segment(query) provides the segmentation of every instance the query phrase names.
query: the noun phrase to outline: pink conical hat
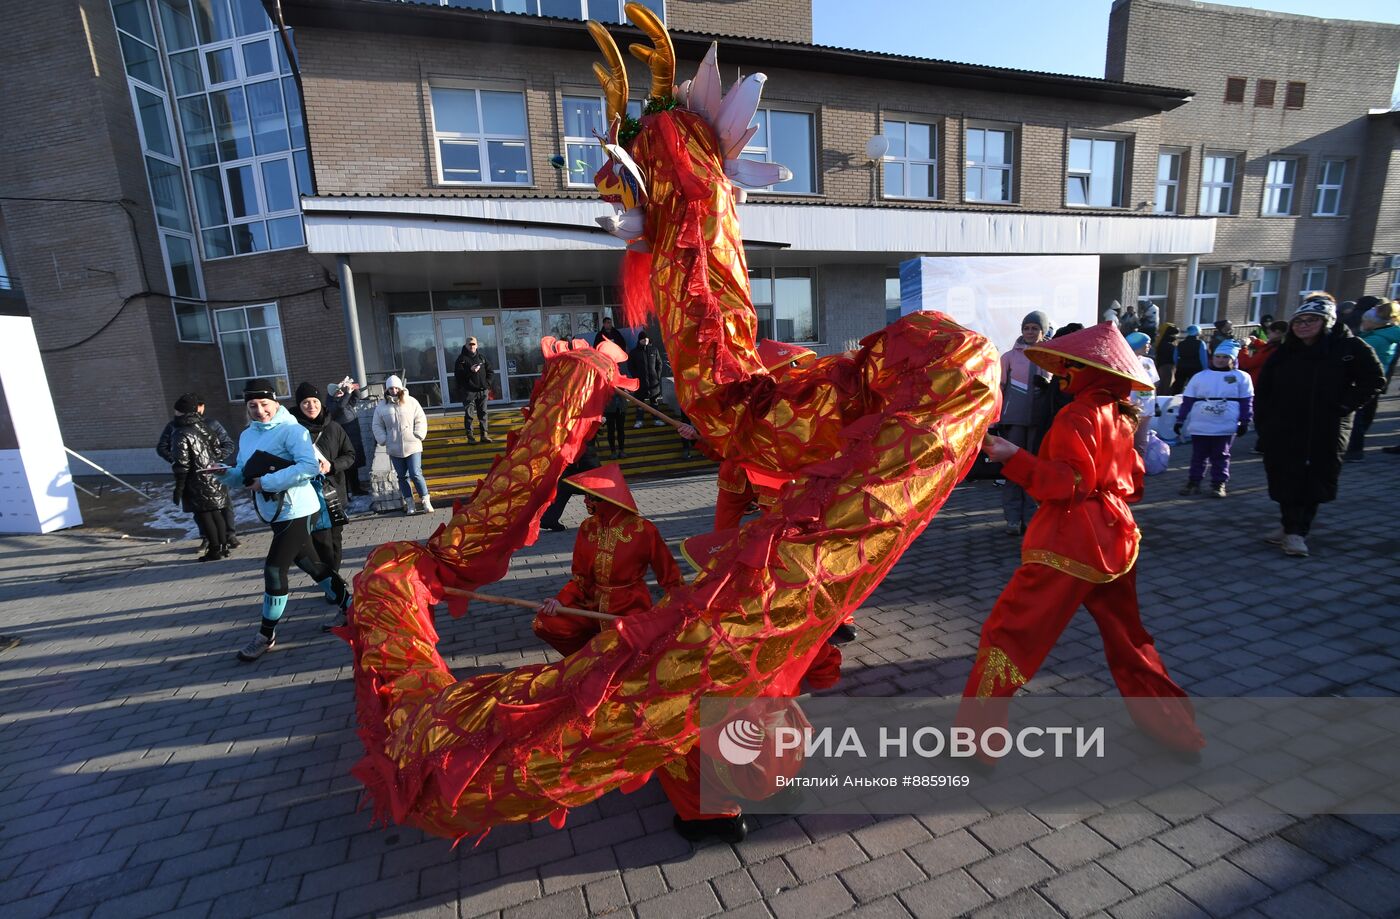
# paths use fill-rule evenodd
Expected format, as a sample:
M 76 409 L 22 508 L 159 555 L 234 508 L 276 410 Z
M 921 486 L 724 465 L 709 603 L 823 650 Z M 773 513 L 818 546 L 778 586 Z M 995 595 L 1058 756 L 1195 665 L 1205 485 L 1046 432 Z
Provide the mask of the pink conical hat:
M 1106 321 L 1096 325 L 1025 348 L 1025 356 L 1043 368 L 1057 375 L 1065 375 L 1065 361 L 1072 361 L 1102 370 L 1128 380 L 1134 389 L 1152 392 L 1155 388 L 1146 377 L 1141 363 L 1114 322 Z

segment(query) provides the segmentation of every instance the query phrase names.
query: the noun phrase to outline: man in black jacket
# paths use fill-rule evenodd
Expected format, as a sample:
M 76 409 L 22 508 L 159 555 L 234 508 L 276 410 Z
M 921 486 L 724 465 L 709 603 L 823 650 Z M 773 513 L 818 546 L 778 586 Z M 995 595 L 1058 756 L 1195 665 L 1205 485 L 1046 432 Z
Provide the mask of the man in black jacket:
M 456 359 L 454 371 L 464 405 L 464 427 L 468 443 L 476 443 L 472 429 L 472 414 L 477 416 L 480 432 L 480 441 L 484 443 L 493 441 L 488 432 L 487 406 L 493 371 L 484 353 L 480 350 L 477 338 L 469 337 Z
M 602 318 L 602 327 L 595 335 L 592 345 L 597 346 L 605 339 L 612 341 L 626 353 L 628 349 L 626 343 L 626 339 L 622 332 L 615 327 L 613 320 L 609 315 Z
M 174 436 L 177 427 L 176 420 L 182 415 L 194 411 L 204 416 L 205 404 L 203 397 L 196 393 L 190 392 L 182 395 L 174 405 L 174 417 L 168 422 L 159 439 L 156 449 L 159 456 L 167 463 L 174 464 Z M 217 441 L 219 455 L 217 459 L 222 462 L 227 462 L 233 458 L 236 452 L 236 445 L 226 429 L 217 420 L 205 418 L 204 424 Z M 236 534 L 234 509 L 230 500 L 222 509 L 227 533 L 225 545 L 232 550 L 242 545 Z M 200 551 L 206 551 L 202 541 Z
M 636 346 L 630 353 L 628 361 L 629 374 L 638 380 L 639 386 L 636 395 L 638 399 L 655 407 L 659 404 L 662 393 L 662 368 L 663 364 L 660 350 L 651 344 L 649 333 L 644 329 L 638 333 Z M 644 411 L 639 406 L 636 410 L 635 428 L 643 427 Z M 665 423 L 659 419 L 654 419 L 654 424 L 661 427 Z

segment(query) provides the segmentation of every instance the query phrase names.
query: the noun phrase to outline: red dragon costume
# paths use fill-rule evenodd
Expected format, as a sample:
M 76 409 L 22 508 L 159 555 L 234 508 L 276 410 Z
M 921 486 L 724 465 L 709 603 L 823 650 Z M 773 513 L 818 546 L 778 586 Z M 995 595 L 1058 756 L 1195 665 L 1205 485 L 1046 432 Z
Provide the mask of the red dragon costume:
M 627 15 L 652 42 L 631 47 L 652 73 L 641 119 L 627 119 L 628 77 L 616 47 L 601 24 L 588 23 L 607 64 L 596 66 L 612 122 L 597 186 L 621 213 L 599 221 L 626 241 L 623 305 L 655 310 L 675 374 L 678 401 L 708 447 L 720 458 L 753 462 L 787 481 L 770 507 L 715 548 L 714 566 L 649 608 L 620 618 L 562 660 L 457 680 L 438 652 L 433 606 L 445 600 L 451 615 L 467 613 L 460 590 L 474 590 L 503 577 L 513 551 L 532 543 L 562 471 L 596 430 L 616 386 L 636 385 L 618 374 L 621 351 L 544 339 L 546 363 L 524 423 L 468 502 L 425 543 L 395 542 L 374 549 L 359 576 L 343 636 L 353 651 L 357 718 L 366 756 L 353 768 L 380 816 L 450 838 L 483 834 L 499 824 L 547 819 L 561 826 L 569 811 L 612 791 L 637 789 L 659 770 L 688 781 L 691 750 L 703 742 L 701 699 L 758 699 L 788 713 L 789 701 L 843 619 L 872 592 L 964 477 L 999 406 L 997 355 L 985 338 L 934 312 L 911 315 L 868 337 L 851 353 L 815 359 L 777 379 L 767 371 L 756 350 L 757 325 L 736 209 L 736 181 L 760 188 L 784 179 L 784 167 L 740 158 L 765 77 L 754 73 L 724 93 L 713 47 L 693 80 L 675 86 L 675 54 L 661 20 L 640 4 L 628 3 Z
M 1066 379 L 1064 387 L 1074 400 L 1057 414 L 1036 455 L 997 438 L 988 438 L 987 453 L 1003 463 L 1003 475 L 1022 486 L 1040 505 L 1024 536 L 1021 563 L 997 601 L 982 630 L 977 658 L 964 691 L 964 699 L 1009 698 L 1034 675 L 1078 608 L 1085 605 L 1100 629 L 1110 670 L 1139 727 L 1172 749 L 1190 753 L 1205 746 L 1185 692 L 1170 678 L 1141 620 L 1136 589 L 1136 564 L 1141 536 L 1128 505 L 1141 499 L 1144 469 L 1141 457 L 1133 448 L 1134 418 L 1127 413 L 1131 389 L 1152 389 L 1124 337 L 1112 322 L 1107 322 L 1025 349 L 1028 359 Z M 1004 720 L 1004 705 L 972 705 L 964 707 L 960 720 L 984 726 Z

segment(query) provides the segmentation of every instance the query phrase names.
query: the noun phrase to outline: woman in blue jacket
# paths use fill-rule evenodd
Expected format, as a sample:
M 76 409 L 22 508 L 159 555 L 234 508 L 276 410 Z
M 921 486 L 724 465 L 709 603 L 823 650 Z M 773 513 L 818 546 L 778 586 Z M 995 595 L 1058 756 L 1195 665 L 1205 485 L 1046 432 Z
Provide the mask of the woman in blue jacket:
M 317 456 L 307 431 L 278 401 L 274 386 L 264 379 L 249 381 L 244 393 L 249 423 L 239 440 L 236 465 L 224 477 L 230 485 L 245 485 L 244 468 L 259 451 L 292 463 L 285 468 L 264 474 L 245 483 L 252 489 L 258 515 L 271 526 L 273 538 L 264 563 L 264 587 L 260 632 L 237 654 L 240 661 L 254 661 L 276 645 L 275 630 L 287 604 L 289 570 L 293 562 L 315 580 L 344 612 L 351 600 L 346 582 L 316 554 L 311 541 L 312 520 L 321 513 L 321 503 L 311 480 L 320 473 Z

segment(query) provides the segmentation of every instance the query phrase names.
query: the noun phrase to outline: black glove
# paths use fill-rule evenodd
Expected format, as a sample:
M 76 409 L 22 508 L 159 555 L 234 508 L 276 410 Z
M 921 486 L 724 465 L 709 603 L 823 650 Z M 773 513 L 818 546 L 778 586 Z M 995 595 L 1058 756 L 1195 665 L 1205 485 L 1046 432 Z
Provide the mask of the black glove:
M 1238 426 L 1236 432 L 1236 436 L 1242 436 L 1246 434 L 1248 430 L 1248 422 L 1241 422 Z
M 173 502 L 178 508 L 181 504 L 181 491 L 183 490 L 177 487 L 173 494 Z
M 1182 431 L 1183 426 L 1181 422 L 1174 423 L 1173 429 L 1174 433 L 1179 435 Z

